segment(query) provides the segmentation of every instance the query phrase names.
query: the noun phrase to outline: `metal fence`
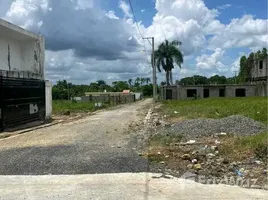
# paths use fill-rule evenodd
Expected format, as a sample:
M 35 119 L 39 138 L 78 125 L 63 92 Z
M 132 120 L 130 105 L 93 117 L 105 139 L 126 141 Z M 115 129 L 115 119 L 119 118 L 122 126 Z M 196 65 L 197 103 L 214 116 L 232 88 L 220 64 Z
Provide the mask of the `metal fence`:
M 34 79 L 12 78 L 4 77 L 0 76 L 0 129 L 3 130 L 4 128 L 11 127 L 21 124 L 39 120 L 43 120 L 45 117 L 45 81 Z

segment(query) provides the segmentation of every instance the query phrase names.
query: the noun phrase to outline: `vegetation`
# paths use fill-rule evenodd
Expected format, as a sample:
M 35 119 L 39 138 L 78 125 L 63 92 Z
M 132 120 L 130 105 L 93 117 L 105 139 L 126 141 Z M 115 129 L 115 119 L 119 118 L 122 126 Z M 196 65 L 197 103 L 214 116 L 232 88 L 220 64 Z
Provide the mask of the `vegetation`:
M 53 103 L 53 114 L 63 114 L 66 112 L 76 113 L 80 112 L 83 113 L 90 112 L 94 111 L 95 107 L 94 103 L 90 102 L 81 102 L 77 103 L 73 101 L 63 100 L 54 100 Z
M 138 77 L 134 80 L 130 79 L 127 81 L 116 81 L 111 84 L 113 85 L 109 85 L 103 80 L 99 80 L 96 82 L 91 83 L 88 85 L 76 85 L 72 83 L 70 83 L 65 80 L 59 80 L 56 85 L 53 86 L 52 91 L 52 96 L 53 100 L 67 100 L 71 98 L 72 97 L 77 97 L 84 96 L 86 91 L 87 92 L 105 92 L 103 91 L 112 92 L 121 92 L 124 90 L 130 89 L 133 92 L 142 92 L 144 96 L 152 96 L 153 86 L 151 83 L 151 78 L 146 78 Z
M 184 85 L 199 85 L 216 84 L 233 84 L 237 81 L 235 81 L 235 77 L 231 78 L 227 78 L 224 76 L 215 75 L 209 78 L 205 77 L 206 76 L 195 75 L 191 77 L 186 77 L 181 79 L 180 81 L 176 81 L 177 84 Z
M 231 136 L 226 137 L 221 140 L 222 142 L 219 149 L 221 153 L 222 154 L 232 159 L 237 160 L 241 159 L 241 155 L 246 157 L 250 156 L 254 156 L 261 160 L 262 160 L 267 163 L 268 149 L 268 133 L 266 132 L 265 132 L 260 134 L 251 136 L 237 137 L 235 138 Z
M 174 63 L 176 63 L 181 69 L 181 65 L 183 62 L 183 55 L 181 52 L 178 48 L 179 45 L 181 45 L 181 42 L 176 40 L 170 42 L 167 40 L 164 41 L 166 42 L 161 43 L 158 47 L 154 54 L 155 56 L 155 63 L 160 73 L 161 71 L 161 65 L 166 74 L 166 81 L 167 85 L 173 84 L 172 71 L 173 68 L 174 70 Z
M 264 123 L 267 123 L 267 97 L 247 97 L 245 98 L 213 98 L 193 100 L 169 101 L 165 101 L 162 107 L 163 112 L 172 116 L 180 115 L 180 117 L 191 118 L 220 118 L 238 114 L 243 115 Z M 174 111 L 178 112 L 178 114 L 174 114 Z
M 261 52 L 260 49 L 258 52 L 254 53 L 252 51 L 248 57 L 244 56 L 241 57 L 240 62 L 240 68 L 238 76 L 238 79 L 239 83 L 243 83 L 251 81 L 250 80 L 252 67 L 254 66 L 254 62 L 262 60 L 267 57 L 267 49 L 265 48 L 263 48 Z

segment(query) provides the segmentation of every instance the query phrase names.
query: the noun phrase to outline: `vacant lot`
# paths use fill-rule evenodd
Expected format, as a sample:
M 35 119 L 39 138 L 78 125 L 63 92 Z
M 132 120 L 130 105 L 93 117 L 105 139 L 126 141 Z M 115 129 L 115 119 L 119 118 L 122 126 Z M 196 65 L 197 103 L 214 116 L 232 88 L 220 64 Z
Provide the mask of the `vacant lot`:
M 268 137 L 267 131 L 265 127 L 267 124 L 267 97 L 255 97 L 253 98 L 212 98 L 196 100 L 178 101 L 166 101 L 156 110 L 158 114 L 157 120 L 165 124 L 163 128 L 158 128 L 149 141 L 149 150 L 145 155 L 154 163 L 160 163 L 166 169 L 174 170 L 181 175 L 187 172 L 202 175 L 209 177 L 222 177 L 226 175 L 230 177 L 237 176 L 242 176 L 246 178 L 254 178 L 258 179 L 258 184 L 262 185 L 267 183 L 267 173 Z
M 267 97 L 247 97 L 245 98 L 212 98 L 196 100 L 169 101 L 165 101 L 161 109 L 164 113 L 173 117 L 177 116 L 189 119 L 202 118 L 220 118 L 229 116 L 234 115 L 242 115 L 267 124 Z
M 80 112 L 86 113 L 87 112 L 92 112 L 94 109 L 94 103 L 90 102 L 77 102 L 65 100 L 53 100 L 53 114 L 62 114 L 68 111 L 72 113 L 75 112 L 75 113 Z

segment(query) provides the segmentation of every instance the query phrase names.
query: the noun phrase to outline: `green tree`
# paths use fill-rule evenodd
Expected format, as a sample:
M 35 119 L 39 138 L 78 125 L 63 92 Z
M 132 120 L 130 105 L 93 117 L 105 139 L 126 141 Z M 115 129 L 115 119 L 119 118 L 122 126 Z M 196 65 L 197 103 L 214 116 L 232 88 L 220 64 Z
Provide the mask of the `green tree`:
M 246 82 L 247 78 L 247 60 L 246 56 L 242 56 L 240 60 L 240 68 L 238 76 L 238 81 L 239 83 L 243 83 Z
M 113 84 L 114 92 L 123 92 L 121 91 L 125 90 L 129 89 L 129 85 L 128 85 L 127 81 L 116 81 L 111 84 Z
M 140 85 L 140 77 L 137 77 L 135 80 L 135 84 L 134 82 L 135 87 L 139 87 Z
M 133 81 L 133 79 L 129 79 L 128 82 L 128 83 L 131 88 Z
M 176 40 L 169 42 L 168 40 L 164 40 L 166 41 L 162 43 L 158 46 L 158 49 L 154 52 L 155 58 L 155 63 L 157 67 L 159 72 L 161 72 L 161 65 L 166 74 L 166 81 L 167 85 L 173 84 L 172 70 L 174 67 L 174 63 L 176 63 L 181 69 L 181 65 L 183 62 L 183 55 L 179 49 L 178 48 L 179 45 L 181 45 L 181 42 Z
M 211 84 L 226 84 L 227 82 L 227 78 L 224 76 L 215 75 L 211 77 L 208 79 L 208 82 Z
M 151 81 L 151 79 L 149 78 L 145 78 L 146 84 L 148 85 Z

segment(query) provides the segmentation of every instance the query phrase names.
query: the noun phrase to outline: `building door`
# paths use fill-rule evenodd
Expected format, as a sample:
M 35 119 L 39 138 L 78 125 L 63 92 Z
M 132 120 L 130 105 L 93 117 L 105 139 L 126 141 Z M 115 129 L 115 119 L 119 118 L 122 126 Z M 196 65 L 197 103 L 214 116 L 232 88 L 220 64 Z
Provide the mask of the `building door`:
M 235 94 L 236 97 L 246 97 L 246 89 L 242 88 L 238 88 L 240 89 L 236 89 Z
M 208 98 L 210 94 L 209 91 L 209 89 L 204 89 L 203 92 L 203 96 L 204 98 Z
M 166 100 L 171 100 L 172 98 L 172 90 L 171 89 L 167 89 L 166 92 Z

